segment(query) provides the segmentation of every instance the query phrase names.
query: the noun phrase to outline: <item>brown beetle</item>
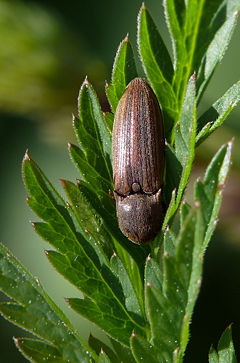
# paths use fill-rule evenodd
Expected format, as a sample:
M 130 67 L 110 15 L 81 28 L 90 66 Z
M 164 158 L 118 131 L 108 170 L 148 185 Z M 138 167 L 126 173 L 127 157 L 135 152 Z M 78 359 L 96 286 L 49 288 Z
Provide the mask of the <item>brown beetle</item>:
M 153 240 L 160 228 L 162 223 L 161 190 L 163 180 L 164 166 L 164 134 L 162 116 L 160 108 L 156 97 L 149 85 L 142 78 L 136 78 L 129 83 L 126 90 L 120 100 L 116 111 L 113 129 L 113 144 L 112 148 L 113 158 L 113 171 L 114 189 L 119 227 L 124 235 L 137 244 L 142 244 Z

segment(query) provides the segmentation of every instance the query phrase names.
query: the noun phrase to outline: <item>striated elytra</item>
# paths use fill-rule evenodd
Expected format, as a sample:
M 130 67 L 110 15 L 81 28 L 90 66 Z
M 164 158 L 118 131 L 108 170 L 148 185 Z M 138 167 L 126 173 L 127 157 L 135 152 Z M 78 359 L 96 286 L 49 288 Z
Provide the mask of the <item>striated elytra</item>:
M 114 194 L 116 202 L 117 214 L 119 226 L 123 234 L 136 244 L 143 244 L 152 241 L 160 229 L 162 223 L 161 190 L 162 186 L 165 160 L 164 155 L 164 134 L 162 116 L 161 111 L 156 96 L 148 84 L 142 78 L 136 78 L 129 83 L 119 102 L 115 116 L 113 130 L 113 144 L 112 148 L 113 160 L 113 168 Z

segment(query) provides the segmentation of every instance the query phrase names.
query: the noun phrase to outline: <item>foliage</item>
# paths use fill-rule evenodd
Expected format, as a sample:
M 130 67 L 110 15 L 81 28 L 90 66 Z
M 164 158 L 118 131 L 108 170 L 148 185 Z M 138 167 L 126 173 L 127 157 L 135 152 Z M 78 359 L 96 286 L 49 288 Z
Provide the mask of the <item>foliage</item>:
M 54 248 L 45 252 L 54 268 L 83 293 L 83 298 L 66 298 L 66 302 L 77 312 L 94 323 L 109 336 L 109 346 L 90 335 L 87 344 L 73 328 L 71 324 L 43 289 L 8 251 L 1 246 L 0 287 L 13 301 L 2 303 L 0 308 L 4 317 L 31 332 L 34 338 L 20 338 L 15 340 L 18 347 L 29 360 L 36 362 L 46 360 L 53 362 L 182 362 L 189 338 L 189 328 L 194 306 L 200 289 L 204 253 L 214 230 L 231 161 L 232 141 L 221 147 L 208 166 L 203 181 L 196 180 L 194 190 L 194 206 L 182 202 L 194 159 L 195 148 L 221 124 L 240 99 L 240 83 L 236 83 L 197 120 L 197 107 L 204 91 L 217 65 L 221 60 L 228 45 L 235 26 L 239 9 L 237 1 L 189 1 L 187 5 L 184 1 L 164 0 L 165 16 L 172 40 L 173 50 L 173 61 L 145 5 L 141 7 L 138 18 L 138 46 L 140 59 L 147 79 L 154 91 L 163 110 L 166 136 L 166 172 L 163 190 L 163 199 L 166 209 L 162 230 L 152 244 L 145 246 L 137 246 L 128 241 L 119 231 L 115 214 L 115 206 L 108 190 L 113 190 L 111 158 L 111 134 L 113 119 L 112 113 L 103 114 L 97 96 L 86 78 L 80 90 L 78 101 L 79 113 L 72 121 L 79 145 L 69 144 L 69 153 L 80 174 L 80 179 L 76 184 L 62 179 L 62 184 L 69 202 L 63 200 L 34 161 L 26 154 L 23 163 L 23 177 L 29 197 L 28 204 L 42 222 L 32 223 L 37 233 Z M 113 114 L 121 96 L 130 80 L 137 75 L 133 52 L 127 36 L 120 44 L 114 63 L 111 83 L 106 85 L 106 91 Z M 231 362 L 235 359 L 230 330 L 226 330 L 220 340 L 217 352 L 212 347 L 209 356 L 209 362 Z M 180 219 L 178 231 L 175 222 Z

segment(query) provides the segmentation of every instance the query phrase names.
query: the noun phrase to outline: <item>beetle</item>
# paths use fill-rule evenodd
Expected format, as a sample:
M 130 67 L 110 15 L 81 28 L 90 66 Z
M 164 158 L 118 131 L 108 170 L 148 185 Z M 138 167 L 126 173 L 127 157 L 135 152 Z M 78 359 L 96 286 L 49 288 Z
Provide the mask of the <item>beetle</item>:
M 116 204 L 118 222 L 121 232 L 133 242 L 139 244 L 143 244 L 153 240 L 161 227 L 163 217 L 161 197 L 165 160 L 164 150 L 165 144 L 162 113 L 156 97 L 150 86 L 142 78 L 135 78 L 129 83 L 118 104 L 114 120 L 112 139 L 113 172 L 114 190 L 114 196 Z

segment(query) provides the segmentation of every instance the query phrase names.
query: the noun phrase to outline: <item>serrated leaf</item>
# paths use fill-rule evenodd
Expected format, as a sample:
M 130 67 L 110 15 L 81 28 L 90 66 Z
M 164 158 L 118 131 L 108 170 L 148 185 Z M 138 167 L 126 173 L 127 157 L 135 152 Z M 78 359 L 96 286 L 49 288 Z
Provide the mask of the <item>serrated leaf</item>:
M 111 363 L 110 359 L 108 357 L 102 349 L 99 356 L 99 363 Z
M 142 298 L 142 292 L 143 294 L 142 288 L 140 292 L 135 290 L 135 286 L 132 283 L 129 277 L 125 267 L 120 258 L 115 254 L 114 253 L 111 259 L 111 263 L 112 269 L 116 277 L 119 281 L 122 287 L 122 291 L 124 295 L 125 299 L 125 304 L 128 311 L 131 312 L 132 316 L 134 317 L 143 324 L 144 308 Z
M 68 145 L 70 155 L 75 165 L 79 171 L 80 173 L 81 178 L 86 181 L 93 190 L 102 190 L 107 192 L 112 189 L 112 185 L 110 181 L 101 176 L 88 162 L 83 154 L 82 150 L 75 145 L 71 144 Z
M 182 166 L 182 172 L 177 191 L 176 196 L 174 190 L 172 193 L 172 197 L 167 211 L 165 217 L 163 224 L 163 229 L 167 225 L 179 206 L 185 189 L 188 181 L 194 157 L 195 146 L 196 128 L 196 111 L 195 88 L 195 74 L 189 80 L 188 86 L 187 88 L 181 113 L 180 121 L 176 124 L 175 131 L 175 155 L 179 162 Z M 174 151 L 172 150 L 173 155 Z
M 81 315 L 93 322 L 106 332 L 109 335 L 120 342 L 124 345 L 128 347 L 129 345 L 129 340 L 133 327 L 141 335 L 145 335 L 142 327 L 137 325 L 124 313 L 121 314 L 121 311 L 117 311 L 119 308 L 116 303 L 112 299 L 112 304 L 103 296 L 101 310 L 97 304 L 97 299 L 91 300 L 87 298 L 84 299 L 72 298 L 67 299 L 67 301 L 72 308 Z M 105 308 L 104 305 L 104 300 L 105 302 Z
M 229 326 L 223 333 L 219 341 L 217 352 L 212 346 L 209 353 L 209 363 L 237 363 L 234 346 L 233 344 L 232 337 L 231 326 Z
M 208 109 L 199 119 L 197 123 L 198 127 L 198 133 L 196 137 L 196 142 L 198 146 L 204 139 L 205 139 L 217 128 L 222 125 L 222 124 L 231 111 L 236 107 L 240 100 L 240 81 L 239 81 L 227 90 L 228 91 Z
M 147 259 L 145 267 L 145 287 L 146 287 L 148 283 L 149 283 L 160 291 L 161 291 L 163 282 L 163 272 L 159 265 L 154 259 L 149 256 Z
M 184 224 L 184 223 L 188 215 L 191 210 L 191 206 L 185 201 L 184 201 L 181 206 L 180 211 L 180 223 L 182 229 Z
M 57 348 L 50 344 L 41 340 L 26 338 L 15 338 L 14 341 L 18 348 L 24 356 L 28 359 L 33 362 L 41 362 L 46 361 L 51 363 L 55 363 L 68 362 L 68 360 L 63 358 L 62 355 Z
M 203 218 L 204 226 L 204 235 L 203 249 L 205 249 L 209 242 L 216 225 L 217 218 L 221 203 L 222 197 L 222 192 L 224 187 L 229 170 L 231 162 L 232 146 L 232 140 L 227 144 L 222 146 L 213 158 L 208 167 L 203 182 L 199 181 L 195 182 L 195 187 L 194 196 L 196 201 L 198 200 L 201 202 Z
M 62 312 L 60 318 L 58 314 L 60 311 L 58 307 L 55 312 L 55 304 L 49 304 L 45 297 L 47 294 L 37 282 L 10 253 L 4 246 L 0 245 L 0 288 L 3 292 L 14 300 L 10 302 L 2 302 L 0 306 L 1 314 L 18 326 L 22 327 L 36 336 L 45 340 L 49 343 L 48 355 L 51 349 L 57 349 L 64 362 L 65 359 L 71 362 L 90 362 L 92 357 L 97 357 L 91 349 L 79 336 L 74 334 L 71 326 L 68 320 Z
M 92 266 L 88 264 L 85 256 L 77 256 L 72 260 L 57 252 L 53 251 L 48 251 L 47 254 L 48 259 L 55 268 L 81 291 L 93 300 L 92 301 L 88 299 L 68 299 L 68 301 L 73 308 L 82 315 L 92 321 L 108 334 L 113 336 L 115 339 L 119 339 L 123 344 L 128 345 L 129 337 L 134 328 L 139 331 L 144 335 L 144 328 L 139 326 L 137 322 L 130 315 L 125 306 L 124 307 L 125 300 L 121 292 L 121 286 L 113 275 L 110 270 L 106 271 L 106 269 L 101 271 L 102 273 L 95 271 Z M 108 279 L 106 283 L 104 279 L 104 275 Z M 115 292 L 115 293 L 110 289 L 112 288 Z
M 184 167 L 188 159 L 191 155 L 190 154 L 193 148 L 191 142 L 195 135 L 194 133 L 196 126 L 196 112 L 195 89 L 195 74 L 189 80 L 189 81 L 181 113 L 180 122 L 176 125 L 175 136 L 175 145 L 176 155 L 182 166 Z
M 110 340 L 115 352 L 116 352 L 118 356 L 121 360 L 121 362 L 136 363 L 136 362 L 132 354 L 132 353 L 131 349 L 121 344 L 118 341 L 111 339 Z
M 178 188 L 180 181 L 182 173 L 183 168 L 180 162 L 177 157 L 173 147 L 171 147 L 167 142 L 165 149 L 165 181 L 163 191 L 163 199 L 167 206 L 169 204 L 171 199 L 172 193 L 173 190 Z
M 105 122 L 104 116 L 101 109 L 98 99 L 94 90 L 86 78 L 80 90 L 78 102 L 79 112 L 79 118 L 83 124 L 86 131 L 90 134 L 97 144 L 97 148 L 98 148 L 101 154 L 99 156 L 105 164 L 107 169 L 108 175 L 109 180 L 112 180 L 111 150 L 111 135 Z M 77 134 L 78 137 L 78 131 Z
M 125 307 L 120 302 L 111 289 L 115 288 L 116 294 L 118 291 L 118 287 L 112 283 L 117 280 L 112 278 L 115 277 L 108 268 L 106 260 L 104 262 L 105 268 L 101 266 L 102 261 L 98 257 L 91 244 L 84 236 L 84 234 L 78 234 L 82 232 L 78 223 L 73 219 L 74 217 L 70 208 L 68 213 L 63 202 L 54 190 L 50 183 L 47 183 L 46 178 L 34 162 L 29 157 L 24 160 L 23 169 L 26 186 L 31 196 L 29 203 L 35 212 L 44 220 L 48 223 L 54 231 L 62 236 L 62 240 L 68 242 L 68 248 L 60 253 L 53 251 L 48 251 L 48 257 L 54 266 L 63 276 L 69 280 L 86 295 L 94 299 L 98 297 L 98 310 L 113 309 L 113 314 L 116 314 L 116 319 L 122 319 L 127 326 L 129 323 L 129 336 L 134 328 L 138 330 L 135 326 L 134 322 L 130 317 Z M 50 242 L 55 245 L 56 241 L 54 240 Z M 58 243 L 57 248 L 63 246 Z M 105 275 L 107 282 L 103 279 Z
M 105 121 L 110 133 L 112 134 L 113 125 L 114 119 L 114 115 L 112 113 L 108 112 L 104 113 L 104 115 Z
M 107 264 L 113 252 L 114 245 L 111 237 L 104 227 L 103 223 L 100 219 L 96 214 L 95 210 L 92 209 L 90 204 L 80 191 L 78 187 L 71 182 L 62 179 L 62 184 L 70 202 L 74 212 L 83 231 L 88 235 L 90 234 L 90 238 L 93 238 L 95 242 L 94 247 L 97 251 L 99 258 L 101 259 Z
M 113 112 L 115 112 L 119 101 L 127 86 L 131 80 L 137 77 L 137 72 L 133 52 L 128 36 L 127 35 L 123 41 L 120 44 L 116 54 L 113 66 L 111 84 L 106 84 L 106 93 Z
M 174 232 L 168 228 L 166 228 L 164 235 L 164 244 L 163 242 L 164 253 L 165 253 L 171 256 L 174 256 L 175 252 L 176 242 L 176 236 Z
M 201 65 L 200 65 L 197 77 L 197 88 L 198 90 L 197 97 L 198 103 L 200 99 L 204 89 L 205 89 L 216 67 L 219 63 L 223 57 L 226 50 L 231 39 L 232 34 L 237 22 L 238 13 L 236 11 L 232 16 L 228 18 L 217 32 L 216 32 L 212 41 L 209 45 L 205 55 L 201 60 Z
M 144 71 L 154 91 L 163 110 L 164 118 L 165 133 L 168 139 L 172 126 L 173 122 L 176 118 L 178 109 L 175 94 L 172 88 L 171 83 L 173 75 L 173 69 L 172 62 L 166 47 L 149 13 L 144 4 L 140 10 L 138 18 L 138 45 L 140 57 Z
M 28 200 L 29 205 L 38 216 L 49 224 L 49 229 L 53 238 L 54 239 L 47 239 L 50 243 L 60 251 L 71 257 L 80 255 L 83 256 L 88 256 L 87 259 L 92 266 L 89 255 L 99 269 L 99 258 L 93 250 L 94 243 L 89 236 L 84 234 L 76 218 L 72 212 L 71 208 L 67 208 L 66 204 L 54 189 L 35 162 L 27 155 L 23 163 L 23 172 L 25 184 L 28 191 L 31 196 Z
M 151 333 L 151 338 L 150 342 L 156 347 L 163 362 L 173 360 L 177 357 L 182 357 L 184 353 L 188 339 L 189 333 L 189 325 L 192 314 L 194 304 L 196 300 L 200 285 L 199 283 L 202 269 L 202 241 L 203 235 L 200 206 L 189 213 L 176 239 L 171 230 L 166 231 L 165 236 L 169 241 L 164 241 L 164 246 L 169 247 L 164 252 L 162 259 L 163 269 L 163 277 L 161 277 L 161 266 L 158 267 L 159 271 L 160 280 L 148 273 L 151 280 L 146 281 L 146 308 L 150 323 Z M 168 246 L 171 239 L 171 248 Z
M 87 161 L 104 179 L 109 180 L 109 176 L 105 160 L 102 154 L 102 151 L 97 140 L 97 136 L 93 137 L 89 132 L 87 132 L 82 121 L 77 117 L 73 116 L 73 126 L 78 140 L 82 150 L 84 151 L 85 157 Z M 88 116 L 89 123 L 94 122 L 91 119 L 91 114 L 89 110 L 89 118 Z M 82 107 L 84 107 L 84 101 Z
M 227 363 L 229 362 L 233 363 L 237 363 L 237 360 L 235 355 L 235 351 L 233 343 L 232 338 L 231 326 L 227 328 L 222 335 L 219 341 L 218 346 L 219 363 Z
M 173 86 L 177 95 L 178 93 L 181 82 L 183 68 L 187 55 L 186 47 L 185 43 L 183 26 L 185 15 L 186 10 L 185 5 L 186 7 L 184 0 L 177 1 L 173 0 L 164 0 L 163 2 L 165 13 L 165 18 L 169 31 L 171 38 L 173 51 L 175 74 L 174 72 Z
M 201 280 L 203 260 L 202 246 L 203 240 L 203 227 L 201 210 L 199 206 L 195 211 L 195 216 L 190 214 L 185 223 L 185 227 L 188 223 L 188 227 L 185 232 L 180 234 L 180 240 L 176 251 L 176 255 L 178 263 L 178 270 L 181 275 L 183 283 L 186 283 L 188 297 L 184 315 L 181 336 L 181 343 L 179 352 L 179 356 L 183 356 L 189 339 L 189 327 L 194 307 L 201 285 Z M 189 223 L 193 223 L 195 228 L 192 230 Z M 188 240 L 191 238 L 194 239 L 192 243 Z M 191 253 L 188 249 L 192 249 Z M 195 217 L 195 223 L 193 222 Z
M 219 363 L 218 355 L 215 349 L 211 346 L 209 353 L 209 363 Z
M 154 363 L 164 363 L 165 361 L 161 359 L 161 357 L 157 349 L 144 339 L 142 337 L 138 336 L 134 333 L 132 335 L 130 340 L 131 344 L 131 348 L 135 359 L 137 363 L 141 363 L 144 361 Z
M 237 11 L 239 11 L 239 2 L 235 1 L 231 1 L 227 2 L 223 1 L 205 1 L 205 0 L 186 2 L 182 1 L 166 0 L 164 3 L 166 20 L 171 34 L 175 59 L 175 70 L 173 86 L 180 104 L 182 104 L 185 91 L 189 77 L 195 71 L 197 75 L 197 79 L 198 101 L 214 70 L 224 54 L 230 40 L 232 32 L 235 26 Z
M 95 337 L 91 334 L 90 335 L 88 341 L 88 343 L 97 354 L 98 356 L 102 350 L 107 354 L 110 359 L 111 362 L 117 363 L 121 363 L 121 361 L 116 355 L 110 347 Z

